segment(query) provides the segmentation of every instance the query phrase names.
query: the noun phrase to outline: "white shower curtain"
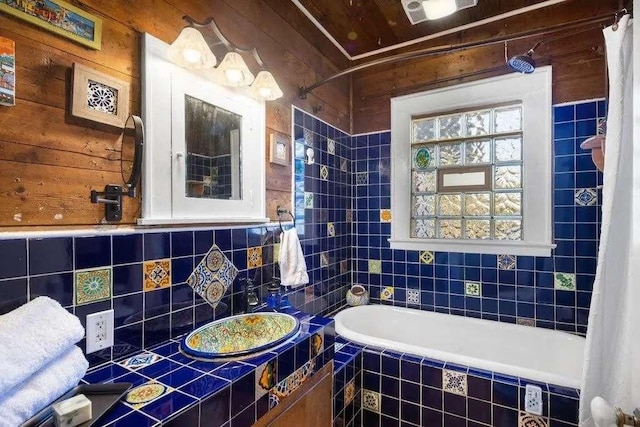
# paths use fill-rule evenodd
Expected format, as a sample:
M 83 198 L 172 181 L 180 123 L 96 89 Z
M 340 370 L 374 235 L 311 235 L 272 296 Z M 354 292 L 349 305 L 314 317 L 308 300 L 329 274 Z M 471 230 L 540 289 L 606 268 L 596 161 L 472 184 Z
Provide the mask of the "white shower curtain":
M 632 22 L 627 14 L 621 20 L 616 31 L 611 27 L 604 29 L 610 83 L 602 209 L 602 228 L 596 277 L 594 284 L 588 326 L 580 404 L 580 426 L 595 426 L 591 417 L 590 402 L 595 396 L 601 396 L 611 404 L 629 412 L 640 405 L 640 355 L 637 351 L 640 338 L 640 276 L 637 272 L 640 268 L 637 243 L 633 237 L 633 78 L 633 51 Z M 640 218 L 636 212 L 636 222 Z

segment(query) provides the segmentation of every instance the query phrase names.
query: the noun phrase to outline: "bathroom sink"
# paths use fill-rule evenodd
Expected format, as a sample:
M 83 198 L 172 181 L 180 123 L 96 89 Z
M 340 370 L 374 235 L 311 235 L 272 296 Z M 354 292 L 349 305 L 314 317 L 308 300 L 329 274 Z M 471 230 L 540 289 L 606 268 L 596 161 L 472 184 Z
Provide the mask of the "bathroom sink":
M 181 347 L 184 353 L 191 356 L 208 359 L 247 355 L 274 347 L 297 334 L 300 326 L 299 320 L 289 314 L 270 312 L 232 316 L 209 323 L 188 334 L 181 342 Z

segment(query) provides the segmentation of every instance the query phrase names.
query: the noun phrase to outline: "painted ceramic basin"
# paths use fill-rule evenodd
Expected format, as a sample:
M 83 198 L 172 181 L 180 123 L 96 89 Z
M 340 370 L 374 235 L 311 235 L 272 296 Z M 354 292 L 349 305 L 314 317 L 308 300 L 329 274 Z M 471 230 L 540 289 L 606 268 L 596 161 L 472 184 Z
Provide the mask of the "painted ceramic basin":
M 188 355 L 206 359 L 246 355 L 261 351 L 275 346 L 294 336 L 299 331 L 299 321 L 294 317 L 285 313 L 266 312 L 233 316 L 206 324 L 187 335 L 181 342 L 181 348 Z

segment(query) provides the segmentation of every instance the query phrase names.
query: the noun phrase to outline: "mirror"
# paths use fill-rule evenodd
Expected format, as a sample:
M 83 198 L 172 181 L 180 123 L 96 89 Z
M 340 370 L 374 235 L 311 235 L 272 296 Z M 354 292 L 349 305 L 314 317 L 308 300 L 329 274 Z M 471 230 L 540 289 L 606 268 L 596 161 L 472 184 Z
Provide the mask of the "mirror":
M 187 197 L 232 200 L 242 200 L 241 175 L 241 134 L 242 116 L 196 98 L 185 94 L 185 106 L 186 184 L 185 193 Z

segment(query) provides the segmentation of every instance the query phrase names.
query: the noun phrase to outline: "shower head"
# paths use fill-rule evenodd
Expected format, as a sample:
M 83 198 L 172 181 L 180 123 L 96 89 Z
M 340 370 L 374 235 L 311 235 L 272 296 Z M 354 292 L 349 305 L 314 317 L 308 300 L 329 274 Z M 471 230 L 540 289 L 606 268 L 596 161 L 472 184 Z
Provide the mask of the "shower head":
M 536 67 L 535 61 L 532 57 L 536 48 L 542 43 L 539 42 L 527 52 L 524 54 L 514 56 L 507 61 L 507 64 L 514 70 L 518 72 L 526 74 L 530 74 L 534 72 Z

